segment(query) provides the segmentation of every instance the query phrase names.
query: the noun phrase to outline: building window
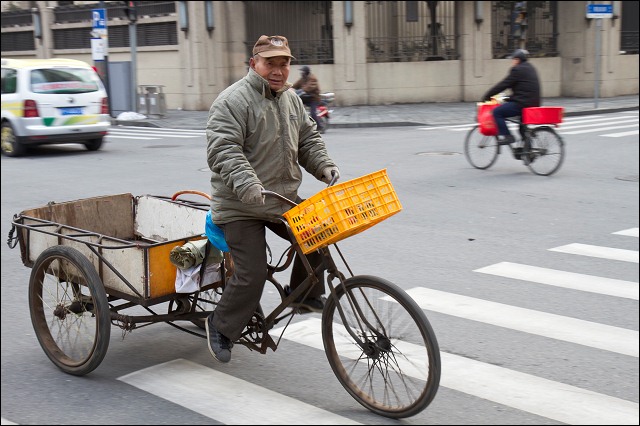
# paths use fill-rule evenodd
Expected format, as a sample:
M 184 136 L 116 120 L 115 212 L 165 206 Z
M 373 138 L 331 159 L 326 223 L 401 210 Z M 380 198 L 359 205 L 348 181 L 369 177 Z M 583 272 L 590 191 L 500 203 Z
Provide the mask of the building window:
M 558 56 L 557 47 L 557 1 L 497 1 L 492 3 L 492 56 L 496 59 L 505 58 L 516 49 L 520 48 L 528 50 L 533 57 Z
M 458 59 L 456 20 L 456 6 L 454 1 L 367 1 L 365 5 L 366 25 L 367 62 L 409 62 Z
M 620 35 L 620 53 L 625 54 L 639 54 L 639 26 L 637 18 L 639 10 L 639 1 L 621 1 L 621 13 L 620 20 L 621 24 Z

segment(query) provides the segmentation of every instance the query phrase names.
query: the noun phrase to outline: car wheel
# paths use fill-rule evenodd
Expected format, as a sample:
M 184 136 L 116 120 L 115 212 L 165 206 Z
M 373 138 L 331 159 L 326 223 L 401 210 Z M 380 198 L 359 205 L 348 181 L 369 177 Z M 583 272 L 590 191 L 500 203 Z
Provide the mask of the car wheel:
M 23 155 L 26 151 L 26 147 L 21 143 L 18 140 L 15 134 L 11 125 L 8 121 L 2 122 L 1 131 L 1 150 L 2 154 L 11 157 L 15 157 Z
M 103 138 L 95 138 L 97 139 L 92 139 L 88 141 L 84 144 L 87 150 L 91 151 L 95 151 L 99 150 L 102 145 L 103 141 Z

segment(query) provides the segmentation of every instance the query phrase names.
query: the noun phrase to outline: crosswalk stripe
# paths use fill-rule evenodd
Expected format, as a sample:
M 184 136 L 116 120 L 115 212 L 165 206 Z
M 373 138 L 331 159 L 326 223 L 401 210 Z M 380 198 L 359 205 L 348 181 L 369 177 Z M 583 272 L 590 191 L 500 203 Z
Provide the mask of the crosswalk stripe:
M 111 138 L 131 139 L 151 140 L 155 140 L 160 139 L 162 138 L 154 137 L 146 137 L 126 136 L 120 136 L 109 133 L 109 134 L 106 135 L 106 137 Z
M 232 376 L 184 359 L 177 359 L 122 376 L 118 379 L 133 386 L 225 424 L 251 425 L 260 424 L 362 424 L 352 420 Z
M 138 130 L 143 129 L 153 131 L 161 131 L 172 130 L 181 132 L 185 132 L 205 134 L 205 130 L 190 129 L 178 128 L 153 127 L 130 126 L 118 126 L 111 128 L 117 129 Z
M 616 260 L 637 263 L 639 263 L 639 253 L 637 251 L 590 245 L 577 243 L 570 244 L 549 249 L 547 250 L 558 252 L 601 258 L 612 260 Z
M 638 403 L 632 402 L 512 370 L 441 351 L 442 372 L 441 381 L 442 386 L 547 418 L 570 424 L 622 424 L 637 425 L 639 417 Z M 288 325 L 283 337 L 288 340 L 324 351 L 322 338 L 318 335 L 321 328 L 321 321 L 318 317 Z M 416 345 L 406 342 L 394 342 L 402 352 L 409 352 Z M 342 350 L 342 354 L 353 345 L 343 341 L 336 341 L 337 346 L 350 345 Z M 270 332 L 273 336 L 282 334 L 283 327 Z
M 418 130 L 427 130 L 446 129 L 454 129 L 463 127 L 466 129 L 468 129 L 476 125 L 474 124 L 476 123 L 468 123 L 470 124 L 450 125 L 444 126 L 424 127 L 419 127 Z
M 602 135 L 600 136 L 609 137 L 621 137 L 634 135 L 638 135 L 640 132 L 639 130 L 635 130 L 633 131 L 623 132 L 607 134 Z
M 450 131 L 457 132 L 463 132 L 471 130 L 474 126 L 472 124 L 471 126 L 459 128 L 451 128 Z
M 109 136 L 121 137 L 125 137 L 129 138 L 136 139 L 140 136 L 151 136 L 157 138 L 195 138 L 199 136 L 193 135 L 185 135 L 169 133 L 165 133 L 153 132 L 154 133 L 144 132 L 133 133 L 125 132 L 117 132 L 115 136 L 110 131 Z
M 564 119 L 562 123 L 559 125 L 561 129 L 566 125 L 571 125 L 583 123 L 604 122 L 615 122 L 618 120 L 624 120 L 633 119 L 633 117 L 623 116 L 608 116 L 604 117 L 600 116 L 601 117 L 596 118 L 596 116 L 590 116 L 588 117 L 578 117 L 571 119 Z
M 639 357 L 639 333 L 635 331 L 554 314 L 518 307 L 421 287 L 417 287 L 406 291 L 422 309 L 429 310 L 541 336 L 551 338 L 635 357 Z
M 573 124 L 566 126 L 561 126 L 560 130 L 564 132 L 565 130 L 570 129 L 580 129 L 585 128 L 596 127 L 605 125 L 604 123 L 582 124 L 584 123 Z M 630 118 L 621 120 L 616 120 L 611 123 L 606 124 L 615 124 L 638 123 L 640 119 L 636 118 Z
M 639 290 L 638 283 L 633 282 L 569 272 L 527 265 L 508 262 L 502 262 L 474 270 L 477 272 L 521 280 L 577 290 L 584 291 L 612 296 L 639 300 Z
M 141 132 L 148 133 L 164 133 L 192 135 L 203 136 L 206 132 L 198 131 L 185 130 L 181 131 L 172 131 L 168 129 L 162 128 L 141 127 L 129 128 L 125 128 L 111 127 L 110 131 L 133 133 Z
M 639 236 L 639 228 L 632 228 L 624 230 L 620 231 L 614 232 L 612 233 L 618 235 L 630 236 L 638 238 Z
M 593 129 L 582 130 L 576 131 L 572 131 L 566 132 L 568 131 L 561 130 L 561 134 L 564 135 L 571 135 L 576 134 L 591 133 L 603 131 L 622 129 L 626 128 L 635 127 L 639 125 L 637 124 L 629 124 L 631 125 L 614 126 L 608 127 L 604 127 Z

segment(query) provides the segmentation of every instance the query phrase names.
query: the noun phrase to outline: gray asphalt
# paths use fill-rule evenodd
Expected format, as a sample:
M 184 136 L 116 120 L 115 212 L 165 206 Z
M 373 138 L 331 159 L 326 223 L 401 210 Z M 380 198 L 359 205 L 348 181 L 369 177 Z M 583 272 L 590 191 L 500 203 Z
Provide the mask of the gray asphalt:
M 331 106 L 332 111 L 330 119 L 331 127 L 338 128 L 412 126 L 430 126 L 472 123 L 475 118 L 476 104 L 471 102 L 457 102 L 455 103 L 428 103 L 363 106 Z M 592 98 L 575 98 L 569 97 L 547 98 L 543 99 L 543 106 L 560 106 L 565 108 L 564 116 L 574 116 L 635 110 L 639 110 L 639 95 L 634 95 L 598 99 L 596 109 L 596 101 Z M 203 130 L 206 126 L 208 111 L 168 110 L 164 116 L 150 116 L 141 120 L 122 120 L 114 119 L 115 125 L 138 126 Z

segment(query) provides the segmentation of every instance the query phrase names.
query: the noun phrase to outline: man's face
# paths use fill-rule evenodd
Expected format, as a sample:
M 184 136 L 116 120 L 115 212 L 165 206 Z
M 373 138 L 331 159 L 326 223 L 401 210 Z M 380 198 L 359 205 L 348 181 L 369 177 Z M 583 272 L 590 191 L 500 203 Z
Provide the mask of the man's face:
M 250 66 L 261 76 L 268 81 L 271 90 L 276 91 L 280 90 L 284 86 L 288 79 L 290 71 L 290 58 L 286 56 L 280 56 L 268 58 L 264 58 L 259 55 L 254 55 L 250 60 Z

